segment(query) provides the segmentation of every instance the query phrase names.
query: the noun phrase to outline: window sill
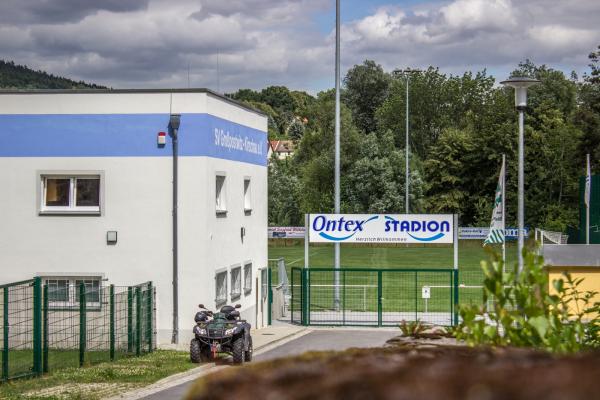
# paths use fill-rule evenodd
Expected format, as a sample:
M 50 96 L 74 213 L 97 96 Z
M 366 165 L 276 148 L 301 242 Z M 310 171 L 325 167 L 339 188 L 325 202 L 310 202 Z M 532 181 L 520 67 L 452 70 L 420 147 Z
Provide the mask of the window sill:
M 67 215 L 98 216 L 102 215 L 100 210 L 51 210 L 45 209 L 47 210 L 40 210 L 38 214 L 39 216 L 46 215 Z
M 233 294 L 232 292 L 231 297 L 231 301 L 237 300 L 241 298 L 241 293 L 237 293 Z
M 245 215 L 251 215 L 252 211 L 252 208 L 245 208 L 244 211 Z
M 227 210 L 221 210 L 217 209 L 216 211 L 216 215 L 220 216 L 224 216 L 227 215 Z
M 217 308 L 226 304 L 227 302 L 227 300 L 225 299 L 217 299 L 219 300 L 215 300 L 215 303 Z
M 253 289 L 245 289 L 244 291 L 244 295 L 247 296 L 251 294 L 252 290 Z

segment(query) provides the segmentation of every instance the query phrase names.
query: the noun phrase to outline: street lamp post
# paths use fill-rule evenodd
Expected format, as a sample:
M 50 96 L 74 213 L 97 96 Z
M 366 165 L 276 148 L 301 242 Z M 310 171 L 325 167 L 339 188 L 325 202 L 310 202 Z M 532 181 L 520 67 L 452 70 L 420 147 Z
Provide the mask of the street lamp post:
M 335 58 L 335 142 L 334 165 L 334 214 L 340 214 L 340 131 L 341 127 L 340 114 L 340 27 L 340 0 L 336 0 L 336 35 Z M 334 279 L 334 309 L 339 311 L 340 303 L 340 249 L 340 242 L 334 243 L 334 266 L 335 270 Z
M 535 84 L 539 83 L 539 80 L 525 77 L 513 77 L 500 83 L 506 86 L 515 88 L 515 106 L 519 113 L 519 130 L 518 153 L 518 272 L 521 273 L 523 268 L 523 261 L 524 233 L 524 112 L 527 105 L 527 88 Z

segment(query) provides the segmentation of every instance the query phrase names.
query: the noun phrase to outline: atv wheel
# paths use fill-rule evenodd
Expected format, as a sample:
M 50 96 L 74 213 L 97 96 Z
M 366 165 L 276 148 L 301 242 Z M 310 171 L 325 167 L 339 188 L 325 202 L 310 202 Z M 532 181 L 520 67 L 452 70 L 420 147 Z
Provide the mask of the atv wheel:
M 198 339 L 192 339 L 190 343 L 190 359 L 192 363 L 199 363 L 203 361 L 202 347 Z
M 250 362 L 252 359 L 253 348 L 252 343 L 252 339 L 250 336 L 249 339 L 248 349 L 249 350 L 245 351 L 244 357 L 244 361 L 246 362 Z
M 244 361 L 244 338 L 243 333 L 242 335 L 238 335 L 238 337 L 234 339 L 232 343 L 232 347 L 233 363 L 236 364 L 242 364 Z

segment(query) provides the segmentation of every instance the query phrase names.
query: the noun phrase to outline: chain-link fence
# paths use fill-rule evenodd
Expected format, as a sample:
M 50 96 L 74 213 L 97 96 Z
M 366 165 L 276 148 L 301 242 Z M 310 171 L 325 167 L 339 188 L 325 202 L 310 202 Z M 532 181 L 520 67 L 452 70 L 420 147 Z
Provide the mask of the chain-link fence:
M 151 282 L 129 287 L 104 286 L 97 280 L 77 280 L 73 285 L 66 281 L 34 279 L 0 286 L 2 319 L 0 348 L 2 353 L 1 381 L 27 376 L 33 376 L 61 368 L 83 366 L 116 359 L 122 357 L 139 355 L 154 350 L 155 304 L 155 292 Z
M 330 268 L 312 268 L 308 269 L 292 268 L 291 279 L 291 308 L 292 322 L 308 325 L 326 325 L 393 326 L 403 321 L 418 321 L 438 325 L 455 325 L 458 319 L 457 307 L 459 295 L 458 286 L 458 271 L 453 269 L 398 269 L 344 268 L 337 270 Z

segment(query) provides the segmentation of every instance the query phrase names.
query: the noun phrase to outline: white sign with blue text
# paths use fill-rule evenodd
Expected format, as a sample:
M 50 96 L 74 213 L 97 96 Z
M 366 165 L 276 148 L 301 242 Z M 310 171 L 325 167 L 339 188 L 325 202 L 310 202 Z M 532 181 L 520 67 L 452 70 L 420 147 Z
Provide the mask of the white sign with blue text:
M 439 214 L 311 214 L 309 220 L 309 242 L 320 243 L 441 243 L 452 244 L 454 239 L 453 215 Z

